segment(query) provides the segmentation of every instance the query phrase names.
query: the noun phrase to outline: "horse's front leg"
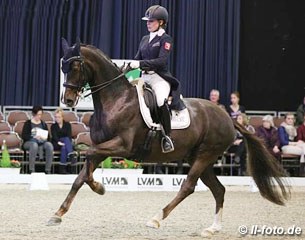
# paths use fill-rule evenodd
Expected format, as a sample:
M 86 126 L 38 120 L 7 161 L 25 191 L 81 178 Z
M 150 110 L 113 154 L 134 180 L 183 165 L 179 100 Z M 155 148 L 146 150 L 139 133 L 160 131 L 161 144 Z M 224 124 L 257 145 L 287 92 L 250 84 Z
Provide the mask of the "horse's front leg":
M 59 209 L 55 214 L 49 221 L 48 224 L 49 226 L 56 225 L 60 224 L 62 220 L 62 216 L 68 211 L 78 191 L 82 186 L 86 182 L 90 187 L 93 191 L 99 194 L 105 194 L 105 188 L 101 183 L 94 181 L 93 174 L 94 171 L 102 160 L 104 160 L 105 156 L 112 156 L 116 155 L 125 154 L 127 149 L 123 145 L 123 140 L 119 137 L 115 137 L 115 138 L 104 143 L 98 145 L 94 148 L 88 150 L 86 163 L 82 169 L 78 176 L 75 180 L 69 193 L 65 200 Z
M 47 225 L 51 226 L 60 224 L 62 220 L 62 216 L 68 211 L 77 193 L 84 183 L 85 182 L 89 185 L 92 190 L 100 194 L 104 194 L 105 193 L 105 189 L 103 185 L 99 183 L 94 181 L 93 176 L 93 172 L 101 161 L 104 159 L 103 156 L 97 155 L 93 154 L 95 155 L 88 155 L 87 158 L 86 163 L 77 177 L 74 182 L 69 193 L 64 201 L 58 210 L 53 217 L 50 218 Z
M 105 155 L 97 154 L 94 153 L 93 155 L 89 155 L 88 154 L 86 163 L 87 167 L 86 166 L 87 173 L 87 177 L 85 181 L 93 191 L 101 195 L 102 195 L 105 193 L 105 189 L 104 185 L 99 182 L 95 181 L 93 177 L 93 173 L 100 163 L 106 158 Z
M 48 226 L 52 226 L 60 224 L 62 220 L 62 216 L 68 211 L 71 205 L 71 204 L 75 197 L 78 191 L 82 186 L 84 183 L 87 176 L 87 172 L 86 165 L 84 165 L 84 166 L 79 174 L 75 180 L 73 184 L 69 193 L 64 201 L 61 205 L 57 212 L 56 212 L 54 216 L 51 217 L 47 224 Z

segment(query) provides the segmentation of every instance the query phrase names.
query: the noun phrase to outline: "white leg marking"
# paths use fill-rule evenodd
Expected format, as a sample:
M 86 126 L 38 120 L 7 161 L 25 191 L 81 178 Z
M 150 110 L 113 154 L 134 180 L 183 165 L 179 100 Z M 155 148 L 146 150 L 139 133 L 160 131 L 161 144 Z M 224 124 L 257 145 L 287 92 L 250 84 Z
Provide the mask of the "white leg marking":
M 160 222 L 162 221 L 163 217 L 163 211 L 161 210 L 160 212 L 156 214 L 153 218 L 146 223 L 147 228 L 148 227 L 155 228 L 159 228 L 160 226 Z
M 222 213 L 223 209 L 221 207 L 219 211 L 216 215 L 215 213 L 215 215 L 213 224 L 209 227 L 203 230 L 201 234 L 202 237 L 210 237 L 215 233 L 220 231 L 222 227 L 221 223 L 222 221 Z

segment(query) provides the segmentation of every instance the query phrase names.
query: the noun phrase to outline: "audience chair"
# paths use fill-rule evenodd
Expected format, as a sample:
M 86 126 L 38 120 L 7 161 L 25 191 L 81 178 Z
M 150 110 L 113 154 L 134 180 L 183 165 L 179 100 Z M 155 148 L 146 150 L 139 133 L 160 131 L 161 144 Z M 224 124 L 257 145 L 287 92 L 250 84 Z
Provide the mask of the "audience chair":
M 92 141 L 90 136 L 90 132 L 82 132 L 78 134 L 75 140 L 75 145 L 81 144 L 85 144 L 89 146 L 93 145 L 92 144 Z M 88 151 L 84 150 L 80 150 L 82 151 L 78 151 L 80 160 L 82 162 L 84 161 L 86 157 L 86 152 Z
M 76 113 L 72 111 L 66 111 L 62 113 L 64 114 L 63 115 L 64 121 L 69 122 L 76 122 L 74 121 L 78 122 L 79 120 L 79 119 Z
M 89 127 L 89 123 L 90 119 L 93 114 L 93 112 L 84 112 L 81 117 L 80 121 L 86 125 L 88 127 Z
M 283 117 L 274 117 L 273 119 L 275 127 L 278 128 L 279 128 L 281 124 L 285 121 L 285 118 Z
M 29 119 L 29 117 L 27 113 L 28 112 L 22 111 L 17 110 L 15 111 L 10 111 L 7 117 L 7 122 L 12 126 L 14 126 L 17 121 L 25 120 L 23 121 L 25 121 Z
M 8 151 L 10 155 L 11 160 L 19 160 L 22 165 L 23 168 L 24 164 L 24 152 L 22 149 L 22 140 L 18 135 L 17 133 L 10 131 L 4 131 L 0 132 L 0 151 L 2 155 L 1 149 L 2 149 L 3 140 L 5 140 Z
M 88 129 L 84 123 L 75 121 L 71 121 L 73 122 L 70 122 L 71 126 L 72 134 L 71 134 L 73 139 L 75 139 L 79 133 L 86 132 L 88 132 Z
M 41 119 L 42 121 L 49 122 L 54 122 L 54 118 L 53 114 L 49 111 L 43 111 L 43 113 Z
M 262 118 L 264 117 L 260 116 L 251 116 L 249 120 L 249 124 L 251 125 L 256 129 L 261 126 L 262 126 Z
M 8 122 L 1 120 L 0 121 L 0 132 L 3 131 L 11 131 L 11 127 Z
M 51 127 L 54 122 L 52 121 L 45 121 L 46 125 L 47 124 L 49 135 L 50 139 L 52 137 L 51 134 Z
M 26 120 L 19 120 L 21 121 L 17 121 L 14 126 L 13 129 L 14 133 L 15 132 L 20 136 L 22 136 L 22 132 L 24 124 L 25 124 Z

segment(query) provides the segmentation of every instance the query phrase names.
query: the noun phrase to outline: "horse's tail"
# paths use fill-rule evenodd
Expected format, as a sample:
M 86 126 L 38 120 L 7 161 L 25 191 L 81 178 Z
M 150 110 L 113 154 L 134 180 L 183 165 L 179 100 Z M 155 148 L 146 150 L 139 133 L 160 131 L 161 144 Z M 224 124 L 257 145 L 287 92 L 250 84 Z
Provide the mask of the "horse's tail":
M 287 200 L 290 196 L 290 188 L 281 177 L 285 177 L 286 175 L 282 167 L 274 157 L 269 153 L 261 139 L 249 132 L 247 130 L 237 123 L 233 123 L 235 127 L 244 137 L 247 149 L 247 162 L 248 162 L 247 166 L 249 174 L 252 176 L 259 190 L 261 195 L 268 200 L 276 204 L 280 205 L 284 205 L 285 200 Z M 279 189 L 275 187 L 275 183 L 278 183 Z

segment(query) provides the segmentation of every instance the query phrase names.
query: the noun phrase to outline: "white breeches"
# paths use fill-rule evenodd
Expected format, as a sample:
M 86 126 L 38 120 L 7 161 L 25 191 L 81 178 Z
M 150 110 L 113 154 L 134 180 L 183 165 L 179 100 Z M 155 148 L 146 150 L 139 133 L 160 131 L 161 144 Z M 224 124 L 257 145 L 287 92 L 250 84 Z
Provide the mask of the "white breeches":
M 292 154 L 299 155 L 301 156 L 300 161 L 301 163 L 305 162 L 304 156 L 305 154 L 305 143 L 298 143 L 296 146 L 288 145 L 282 147 L 282 152 L 286 154 Z
M 158 107 L 162 106 L 164 104 L 164 100 L 168 98 L 170 91 L 170 84 L 162 78 L 157 74 L 156 73 L 148 74 L 143 73 L 142 75 L 142 79 L 147 83 L 151 85 L 152 88 L 156 95 L 157 103 Z

